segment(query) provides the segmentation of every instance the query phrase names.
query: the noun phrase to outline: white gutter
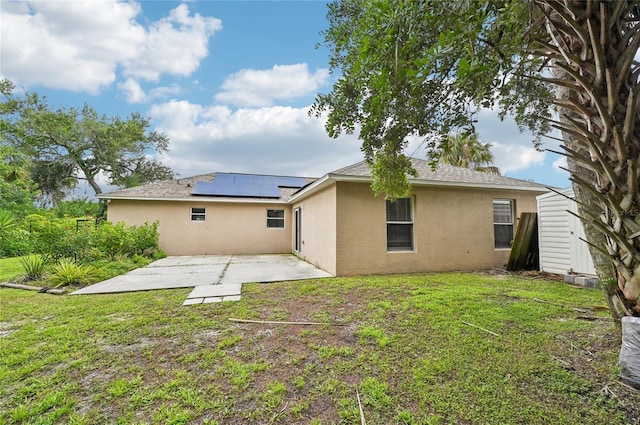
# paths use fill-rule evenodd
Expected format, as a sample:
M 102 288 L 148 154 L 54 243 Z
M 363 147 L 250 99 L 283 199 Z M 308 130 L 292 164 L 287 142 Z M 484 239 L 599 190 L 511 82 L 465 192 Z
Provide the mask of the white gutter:
M 271 199 L 273 200 L 266 199 L 244 198 L 213 198 L 204 196 L 185 198 L 168 198 L 146 197 L 136 197 L 114 196 L 106 196 L 102 195 L 97 197 L 108 201 L 113 200 L 149 201 L 191 202 L 192 203 L 196 202 L 213 203 L 242 203 L 271 204 L 287 204 L 286 201 L 279 199 Z

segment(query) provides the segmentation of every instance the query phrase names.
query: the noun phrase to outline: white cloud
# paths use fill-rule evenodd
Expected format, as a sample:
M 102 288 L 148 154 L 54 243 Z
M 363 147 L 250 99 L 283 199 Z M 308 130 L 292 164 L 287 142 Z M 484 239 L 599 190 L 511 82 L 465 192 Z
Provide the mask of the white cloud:
M 146 96 L 143 90 L 138 82 L 131 78 L 128 78 L 124 83 L 118 84 L 118 89 L 123 92 L 124 92 L 128 103 L 144 103 L 146 100 Z
M 272 105 L 275 100 L 289 100 L 316 92 L 319 86 L 328 82 L 329 73 L 327 69 L 319 69 L 311 74 L 306 63 L 290 65 L 274 65 L 271 69 L 261 70 L 244 69 L 228 77 L 222 85 L 222 91 L 214 97 L 219 102 L 244 107 L 259 107 Z
M 172 100 L 152 107 L 150 114 L 157 129 L 165 133 L 171 141 L 170 152 L 164 162 L 184 177 L 216 171 L 263 173 L 310 176 L 320 176 L 330 171 L 362 160 L 359 142 L 355 136 L 345 136 L 335 140 L 328 137 L 324 130 L 324 120 L 307 116 L 307 108 L 277 107 L 233 110 L 225 106 L 216 105 L 207 107 L 183 101 Z
M 494 156 L 494 163 L 501 171 L 504 174 L 529 168 L 535 166 L 544 166 L 545 152 L 541 152 L 532 147 L 527 147 L 515 144 L 506 144 L 493 142 L 491 149 Z
M 520 132 L 517 126 L 513 120 L 507 117 L 504 121 L 500 120 L 496 111 L 486 110 L 482 110 L 479 114 L 476 129 L 479 135 L 481 141 L 490 143 L 492 145 L 491 150 L 494 156 L 494 164 L 500 169 L 503 174 L 527 169 L 532 167 L 544 165 L 545 153 L 540 151 L 535 148 L 533 142 L 534 136 L 528 132 Z
M 568 166 L 566 157 L 563 156 L 558 158 L 552 163 L 553 168 L 556 172 L 563 173 L 568 175 L 568 172 L 563 169 L 567 169 Z
M 170 12 L 169 16 L 151 25 L 143 43 L 139 47 L 139 54 L 124 61 L 124 75 L 157 81 L 162 73 L 166 73 L 174 75 L 187 76 L 197 69 L 201 60 L 208 56 L 208 40 L 211 35 L 222 28 L 222 23 L 218 18 L 204 17 L 198 14 L 191 16 L 187 4 L 181 4 Z
M 117 77 L 116 71 L 120 66 L 126 76 L 155 80 L 163 73 L 178 75 L 188 75 L 198 67 L 199 63 L 207 54 L 208 38 L 222 26 L 218 19 L 203 17 L 197 14 L 191 15 L 187 6 L 183 4 L 170 12 L 169 16 L 152 24 L 148 30 L 135 21 L 143 10 L 138 2 L 104 1 L 54 1 L 0 2 L 0 14 L 2 21 L 0 28 L 0 59 L 2 75 L 25 84 L 40 84 L 52 88 L 84 91 L 94 94 L 115 81 Z M 132 83 L 126 83 L 125 88 L 131 96 Z
M 128 103 L 145 103 L 155 99 L 165 99 L 169 97 L 180 93 L 180 87 L 176 84 L 168 86 L 163 86 L 155 87 L 146 93 L 138 82 L 132 78 L 129 78 L 123 83 L 118 84 L 118 88 L 124 95 Z

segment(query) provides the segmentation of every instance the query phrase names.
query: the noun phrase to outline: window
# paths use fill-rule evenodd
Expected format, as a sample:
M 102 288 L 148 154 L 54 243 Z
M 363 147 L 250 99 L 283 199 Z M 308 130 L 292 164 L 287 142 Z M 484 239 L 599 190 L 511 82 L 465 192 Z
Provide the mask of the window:
M 400 198 L 394 201 L 386 200 L 386 207 L 387 233 L 387 251 L 402 251 L 413 250 L 413 223 L 412 198 Z
M 191 221 L 205 221 L 206 217 L 206 208 L 192 207 L 191 210 Z
M 285 211 L 281 209 L 276 210 L 272 209 L 267 209 L 267 228 L 285 228 Z
M 511 248 L 511 244 L 514 234 L 514 200 L 494 200 L 493 203 L 494 240 L 496 249 Z

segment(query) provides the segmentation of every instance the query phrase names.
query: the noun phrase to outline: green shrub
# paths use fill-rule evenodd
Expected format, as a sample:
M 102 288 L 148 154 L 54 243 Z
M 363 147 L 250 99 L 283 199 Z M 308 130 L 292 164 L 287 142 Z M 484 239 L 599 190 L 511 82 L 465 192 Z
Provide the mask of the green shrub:
M 158 230 L 159 222 L 155 221 L 153 224 L 146 223 L 141 226 L 132 226 L 131 229 L 133 248 L 135 252 L 142 255 L 147 250 L 155 250 L 158 248 L 159 238 L 159 234 Z
M 6 233 L 0 241 L 0 257 L 17 257 L 29 254 L 33 252 L 33 248 L 30 237 L 29 232 L 21 228 L 14 228 L 7 231 Z
M 31 255 L 20 258 L 20 263 L 25 271 L 26 280 L 32 281 L 40 279 L 44 274 L 46 270 L 48 264 L 46 258 L 42 256 Z
M 0 238 L 2 238 L 5 233 L 18 225 L 18 224 L 14 217 L 12 213 L 6 210 L 0 210 Z
M 83 226 L 80 230 L 75 219 L 54 217 L 50 214 L 34 214 L 27 217 L 27 221 L 30 231 L 34 252 L 49 255 L 55 258 L 72 257 L 80 255 L 89 245 L 88 231 Z
M 125 258 L 118 261 L 106 260 L 99 260 L 92 263 L 92 264 L 97 270 L 95 277 L 97 281 L 105 280 L 116 276 L 124 274 L 134 269 L 148 265 L 152 260 L 146 257 L 136 256 L 135 259 Z
M 150 253 L 149 257 L 154 260 L 157 260 L 162 259 L 167 257 L 167 255 L 164 251 L 160 249 L 157 249 Z
M 18 223 L 12 213 L 7 210 L 0 210 L 0 256 L 12 256 L 14 250 L 13 247 L 17 234 L 16 234 Z
M 88 284 L 96 277 L 97 271 L 93 266 L 80 264 L 76 263 L 73 259 L 67 258 L 61 258 L 52 268 L 52 272 L 50 280 L 56 287 L 79 284 Z
M 95 234 L 94 244 L 101 251 L 107 254 L 113 259 L 119 255 L 125 255 L 134 252 L 133 245 L 134 247 L 133 238 L 130 229 L 125 224 L 121 222 L 114 225 L 109 222 L 105 222 L 99 226 Z

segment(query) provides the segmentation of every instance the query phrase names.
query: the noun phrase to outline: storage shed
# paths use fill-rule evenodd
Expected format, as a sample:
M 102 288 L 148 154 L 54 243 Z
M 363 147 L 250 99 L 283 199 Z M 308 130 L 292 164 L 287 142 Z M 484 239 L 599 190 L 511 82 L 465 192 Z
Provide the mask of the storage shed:
M 583 227 L 579 219 L 568 212 L 571 211 L 577 214 L 577 203 L 571 199 L 575 196 L 572 188 L 562 190 L 558 193 L 552 192 L 537 196 L 538 227 L 540 270 L 546 272 L 565 275 L 571 273 L 591 275 L 597 275 L 586 243 L 580 239 L 585 239 Z

